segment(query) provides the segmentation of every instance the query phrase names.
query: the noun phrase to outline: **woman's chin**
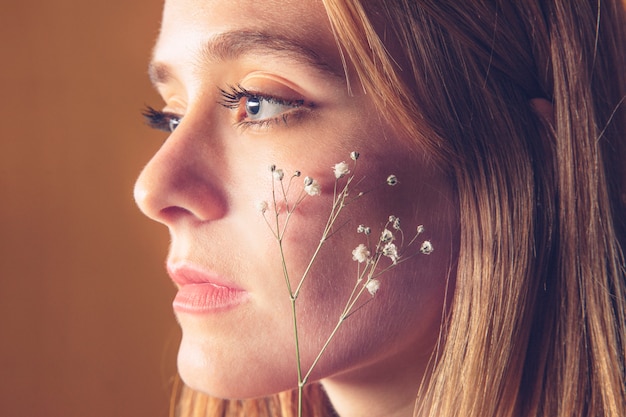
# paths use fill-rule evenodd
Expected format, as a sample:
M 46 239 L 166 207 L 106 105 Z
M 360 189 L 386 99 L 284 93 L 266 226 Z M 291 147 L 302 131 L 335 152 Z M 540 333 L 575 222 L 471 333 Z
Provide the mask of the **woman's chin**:
M 270 395 L 293 388 L 285 378 L 280 378 L 275 375 L 271 377 L 264 377 L 269 374 L 263 371 L 255 361 L 246 362 L 242 357 L 236 360 L 225 357 L 220 357 L 214 350 L 210 355 L 199 345 L 187 342 L 183 338 L 178 355 L 178 372 L 185 385 L 192 389 L 216 398 L 233 399 L 244 399 L 255 398 Z M 290 381 L 297 381 L 296 374 Z

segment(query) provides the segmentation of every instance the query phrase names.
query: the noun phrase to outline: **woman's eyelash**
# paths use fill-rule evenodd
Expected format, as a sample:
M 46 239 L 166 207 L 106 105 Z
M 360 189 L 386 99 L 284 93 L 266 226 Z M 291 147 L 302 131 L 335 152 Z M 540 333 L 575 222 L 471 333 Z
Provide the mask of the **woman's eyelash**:
M 182 118 L 182 117 L 172 113 L 160 111 L 153 108 L 147 105 L 142 114 L 146 122 L 149 127 L 169 133 L 173 132 L 180 123 Z
M 227 90 L 220 88 L 219 91 L 221 96 L 221 100 L 217 102 L 223 106 L 230 109 L 237 109 L 240 105 L 241 98 L 246 97 L 250 97 L 254 95 L 239 85 L 235 86 L 228 86 Z
M 304 100 L 288 100 L 265 94 L 250 91 L 240 85 L 232 85 L 227 87 L 227 90 L 219 88 L 221 99 L 218 103 L 223 106 L 229 109 L 234 110 L 240 107 L 242 98 L 253 99 L 262 99 L 269 102 L 294 107 L 294 108 L 302 106 L 304 104 Z

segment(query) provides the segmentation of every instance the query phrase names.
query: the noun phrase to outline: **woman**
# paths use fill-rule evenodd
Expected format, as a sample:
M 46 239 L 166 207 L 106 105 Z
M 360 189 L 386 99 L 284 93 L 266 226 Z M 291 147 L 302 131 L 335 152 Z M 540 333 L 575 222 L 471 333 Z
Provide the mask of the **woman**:
M 249 401 L 217 401 L 185 389 L 179 408 L 180 415 L 294 415 L 298 371 L 294 361 L 294 316 L 297 320 L 299 363 L 310 375 L 304 415 L 381 416 L 620 416 L 626 409 L 626 284 L 623 250 L 626 240 L 626 140 L 624 9 L 618 1 L 396 1 L 362 2 L 355 0 L 287 1 L 167 0 L 150 74 L 165 102 L 164 111 L 147 110 L 149 124 L 172 133 L 139 177 L 134 195 L 144 214 L 168 226 L 172 239 L 167 268 L 180 290 L 173 304 L 183 331 L 178 367 L 186 385 L 217 398 L 257 398 Z M 382 231 L 389 214 L 397 215 L 408 229 L 423 223 L 435 252 L 398 263 L 380 279 L 380 290 L 345 321 L 317 363 L 316 358 L 341 313 L 354 284 L 355 263 L 348 255 L 363 239 L 350 231 L 362 222 Z M 352 150 L 362 154 L 354 175 L 370 192 L 343 210 L 343 223 L 316 255 L 293 312 L 289 289 L 300 281 L 324 228 L 336 178 L 328 167 L 347 158 Z M 275 200 L 277 168 L 269 175 L 266 167 L 274 163 L 284 172 L 299 171 L 316 179 L 321 195 L 305 198 L 293 213 L 285 237 L 278 246 L 262 202 Z M 395 187 L 375 187 L 391 173 L 399 179 Z

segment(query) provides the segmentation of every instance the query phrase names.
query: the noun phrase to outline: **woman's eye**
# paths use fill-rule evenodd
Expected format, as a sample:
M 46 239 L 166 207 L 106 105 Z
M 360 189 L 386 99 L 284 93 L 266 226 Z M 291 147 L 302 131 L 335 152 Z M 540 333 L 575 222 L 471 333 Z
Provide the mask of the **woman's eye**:
M 300 106 L 289 103 L 286 104 L 273 99 L 262 98 L 257 96 L 243 98 L 245 113 L 245 119 L 252 121 L 257 121 L 271 119 L 275 118 L 288 111 Z
M 263 124 L 275 121 L 286 121 L 288 115 L 303 106 L 303 100 L 287 100 L 249 91 L 240 86 L 229 87 L 229 90 L 220 90 L 222 97 L 220 104 L 232 110 L 239 110 L 237 123 L 244 125 Z
M 142 113 L 146 122 L 151 128 L 171 133 L 177 128 L 181 121 L 182 117 L 172 113 L 165 112 L 159 111 L 149 106 L 148 105 Z

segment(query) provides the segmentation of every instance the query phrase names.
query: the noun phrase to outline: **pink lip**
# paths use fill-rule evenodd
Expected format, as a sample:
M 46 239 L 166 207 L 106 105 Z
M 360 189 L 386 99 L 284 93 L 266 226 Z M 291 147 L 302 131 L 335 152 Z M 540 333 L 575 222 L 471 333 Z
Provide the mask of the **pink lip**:
M 247 298 L 248 293 L 241 289 L 235 287 L 222 278 L 185 263 L 177 263 L 175 264 L 168 264 L 167 269 L 170 276 L 179 288 L 177 293 L 173 302 L 173 307 L 176 312 L 202 314 L 215 313 L 227 310 L 245 302 Z

